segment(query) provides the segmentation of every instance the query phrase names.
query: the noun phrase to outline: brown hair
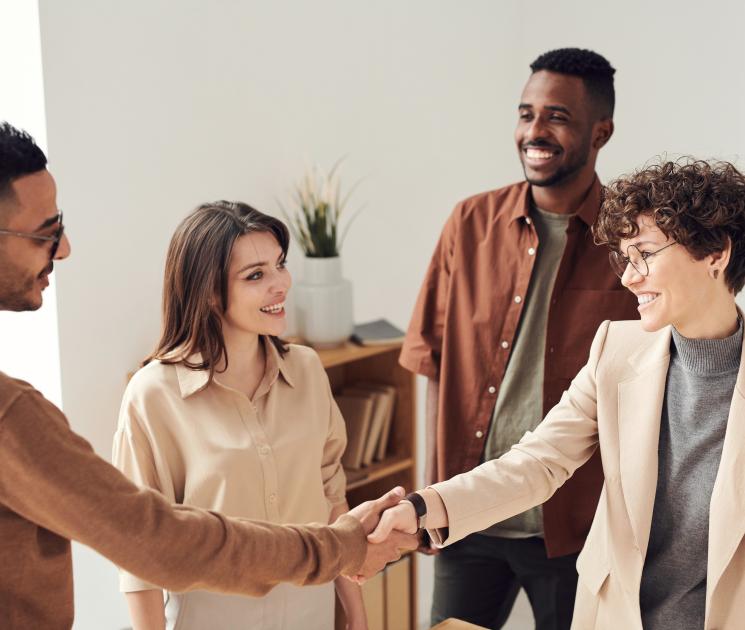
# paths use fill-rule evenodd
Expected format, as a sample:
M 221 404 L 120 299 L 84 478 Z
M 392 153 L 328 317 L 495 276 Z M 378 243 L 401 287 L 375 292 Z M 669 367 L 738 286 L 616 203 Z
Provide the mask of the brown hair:
M 663 161 L 619 178 L 607 185 L 598 218 L 592 229 L 595 241 L 599 245 L 605 244 L 619 252 L 620 240 L 634 237 L 640 232 L 636 220 L 640 215 L 648 215 L 667 237 L 681 244 L 695 260 L 701 260 L 708 255 L 724 250 L 731 242 L 731 256 L 723 277 L 732 293 L 737 293 L 745 284 L 745 176 L 729 162 L 705 161 L 686 157 L 676 161 Z
M 228 271 L 232 249 L 237 238 L 245 234 L 266 231 L 274 236 L 286 257 L 289 245 L 289 233 L 283 222 L 240 202 L 218 201 L 201 205 L 183 220 L 172 237 L 167 254 L 164 278 L 161 337 L 154 352 L 144 360 L 143 365 L 155 359 L 167 364 L 182 363 L 193 370 L 209 370 L 209 383 L 213 379 L 216 367 L 224 357 L 226 368 L 228 359 L 222 333 L 221 316 L 227 308 L 228 288 Z M 281 339 L 271 335 L 270 339 L 282 356 L 289 350 Z M 202 362 L 188 362 L 188 357 L 195 353 L 202 353 Z

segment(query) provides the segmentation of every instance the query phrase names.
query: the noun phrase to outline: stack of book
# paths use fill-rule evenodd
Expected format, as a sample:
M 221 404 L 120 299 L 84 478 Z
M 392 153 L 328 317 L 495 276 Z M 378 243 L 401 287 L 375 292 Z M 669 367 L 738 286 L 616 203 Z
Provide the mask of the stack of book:
M 375 461 L 382 461 L 386 456 L 389 435 L 394 413 L 396 394 L 396 388 L 390 385 L 368 382 L 359 382 L 342 390 L 335 398 L 346 423 L 348 444 L 341 462 L 346 469 L 355 470 L 371 465 Z
M 368 346 L 373 346 L 390 344 L 403 342 L 405 336 L 404 332 L 396 327 L 385 319 L 379 319 L 366 323 L 356 325 L 351 336 L 351 340 L 359 345 Z

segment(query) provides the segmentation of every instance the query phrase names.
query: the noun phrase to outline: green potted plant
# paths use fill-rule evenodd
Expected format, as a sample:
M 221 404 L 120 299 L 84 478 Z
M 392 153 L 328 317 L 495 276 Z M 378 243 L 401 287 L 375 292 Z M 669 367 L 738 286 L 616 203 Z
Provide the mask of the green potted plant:
M 342 198 L 339 174 L 340 159 L 327 174 L 320 167 L 314 166 L 308 170 L 302 180 L 294 188 L 292 211 L 282 208 L 293 236 L 305 255 L 302 278 L 296 285 L 295 291 L 298 329 L 303 338 L 316 347 L 333 347 L 347 340 L 353 329 L 353 294 L 351 282 L 342 276 L 341 247 L 356 213 L 348 218 L 342 228 L 341 219 L 355 185 Z

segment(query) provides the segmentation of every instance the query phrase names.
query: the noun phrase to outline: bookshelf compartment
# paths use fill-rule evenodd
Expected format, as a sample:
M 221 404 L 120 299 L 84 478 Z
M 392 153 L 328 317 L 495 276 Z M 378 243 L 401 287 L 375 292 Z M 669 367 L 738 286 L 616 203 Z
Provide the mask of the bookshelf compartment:
M 400 484 L 408 492 L 416 487 L 416 400 L 415 377 L 398 364 L 401 343 L 382 346 L 362 346 L 348 343 L 339 348 L 317 351 L 327 372 L 333 394 L 338 395 L 346 388 L 361 382 L 373 382 L 396 387 L 395 406 L 389 433 L 385 458 L 362 468 L 347 471 L 347 499 L 352 507 L 362 502 L 377 498 L 395 486 Z M 398 618 L 388 616 L 385 621 L 385 630 L 413 630 L 417 628 L 416 607 L 416 553 L 406 555 L 411 560 L 405 565 L 408 578 L 408 606 L 396 607 Z M 344 628 L 343 611 L 337 618 L 337 628 Z
M 387 477 L 399 472 L 408 470 L 413 464 L 412 457 L 391 456 L 380 462 L 376 462 L 370 466 L 361 468 L 357 470 L 349 470 L 345 471 L 347 475 L 347 490 L 348 492 L 365 486 L 373 482 Z

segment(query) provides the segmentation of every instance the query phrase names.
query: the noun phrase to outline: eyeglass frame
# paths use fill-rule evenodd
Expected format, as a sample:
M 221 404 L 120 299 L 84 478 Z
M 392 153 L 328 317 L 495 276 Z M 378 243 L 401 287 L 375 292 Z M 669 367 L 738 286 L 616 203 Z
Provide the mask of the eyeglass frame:
M 49 242 L 53 243 L 50 253 L 50 259 L 54 259 L 64 232 L 63 213 L 61 210 L 56 217 L 59 224 L 58 228 L 54 235 L 50 236 L 46 236 L 33 233 L 15 231 L 0 229 L 0 235 L 5 235 L 14 236 Z
M 641 260 L 646 268 L 646 272 L 644 272 L 636 266 L 629 256 L 624 256 L 618 251 L 613 251 L 609 252 L 609 260 L 612 268 L 618 277 L 622 278 L 629 264 L 641 275 L 644 277 L 648 276 L 650 272 L 647 260 L 651 257 L 673 245 L 678 244 L 678 242 L 674 241 L 653 252 L 643 252 L 635 245 L 629 245 L 627 249 L 627 254 L 630 249 L 633 248 L 638 252 Z M 616 267 L 616 259 L 613 257 L 620 257 L 622 262 L 624 262 L 623 270 L 620 274 Z

